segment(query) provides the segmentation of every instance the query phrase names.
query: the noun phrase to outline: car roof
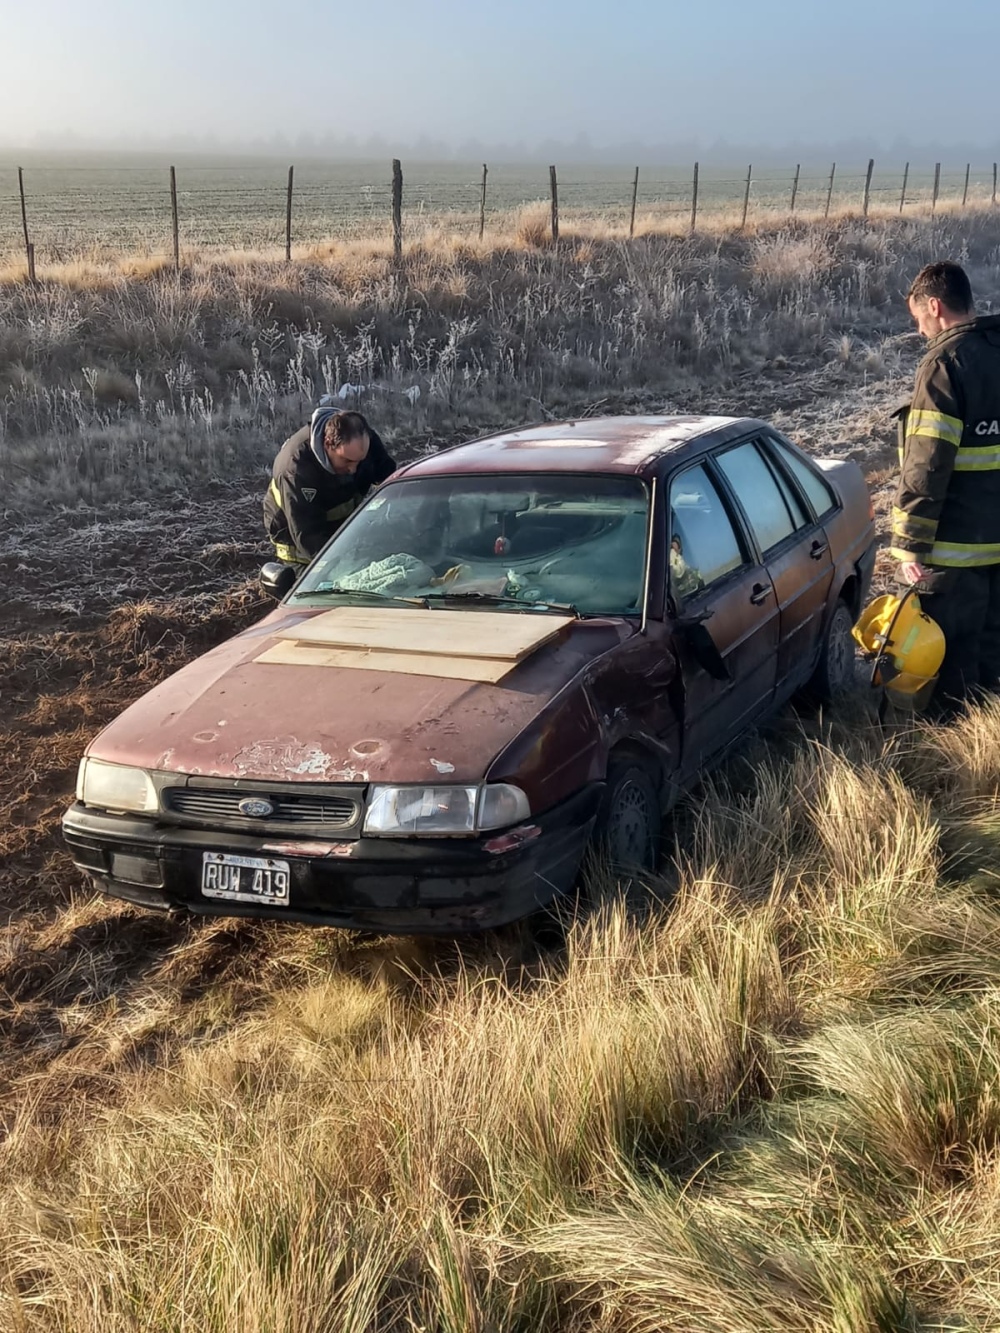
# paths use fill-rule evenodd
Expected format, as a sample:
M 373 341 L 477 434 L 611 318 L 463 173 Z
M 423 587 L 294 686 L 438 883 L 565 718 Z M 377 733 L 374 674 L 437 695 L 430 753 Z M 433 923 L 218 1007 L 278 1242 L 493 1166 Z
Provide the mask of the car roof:
M 643 474 L 652 470 L 664 456 L 674 455 L 690 446 L 692 452 L 700 451 L 710 434 L 714 443 L 743 434 L 747 429 L 764 424 L 749 418 L 704 415 L 644 416 L 637 415 L 578 419 L 528 426 L 454 446 L 409 464 L 396 475 L 429 476 L 510 471 Z
M 690 447 L 694 453 L 705 447 L 705 436 L 712 436 L 712 445 L 764 424 L 749 417 L 689 416 L 628 416 L 596 417 L 534 425 L 442 449 L 401 469 L 397 476 L 451 476 L 463 472 L 615 472 L 639 475 L 654 470 L 661 459 Z

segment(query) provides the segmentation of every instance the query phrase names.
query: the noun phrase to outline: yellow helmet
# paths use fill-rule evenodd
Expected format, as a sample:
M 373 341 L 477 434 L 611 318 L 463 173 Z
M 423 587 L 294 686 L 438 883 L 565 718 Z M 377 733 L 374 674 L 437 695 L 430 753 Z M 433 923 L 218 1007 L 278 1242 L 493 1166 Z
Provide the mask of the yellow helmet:
M 945 639 L 940 627 L 920 607 L 918 596 L 911 588 L 901 597 L 889 595 L 877 598 L 865 609 L 851 633 L 859 645 L 875 659 L 872 681 L 899 695 L 913 696 L 937 677 L 945 652 Z

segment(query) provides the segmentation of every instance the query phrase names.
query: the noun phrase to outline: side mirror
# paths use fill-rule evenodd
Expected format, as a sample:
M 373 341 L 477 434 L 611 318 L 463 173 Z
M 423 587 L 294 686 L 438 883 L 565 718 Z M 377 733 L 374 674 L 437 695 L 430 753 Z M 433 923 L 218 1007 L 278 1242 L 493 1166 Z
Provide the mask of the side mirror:
M 277 562 L 269 562 L 262 567 L 260 575 L 261 584 L 266 594 L 276 600 L 281 600 L 289 593 L 296 582 L 298 575 L 294 566 Z
M 678 631 L 688 645 L 694 659 L 713 679 L 723 682 L 732 681 L 732 674 L 704 623 L 713 615 L 711 609 L 685 617 L 676 617 L 675 624 Z
M 679 615 L 674 618 L 677 628 L 683 630 L 691 629 L 702 624 L 713 617 L 715 613 L 713 609 L 706 609 L 687 616 Z

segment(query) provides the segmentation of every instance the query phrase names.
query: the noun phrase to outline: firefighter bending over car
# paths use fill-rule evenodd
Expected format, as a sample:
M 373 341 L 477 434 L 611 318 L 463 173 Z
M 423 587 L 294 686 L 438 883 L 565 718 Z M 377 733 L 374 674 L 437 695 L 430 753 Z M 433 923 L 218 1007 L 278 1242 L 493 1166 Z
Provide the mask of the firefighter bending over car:
M 917 371 L 912 401 L 898 413 L 901 472 L 893 510 L 891 554 L 898 560 L 900 582 L 920 586 L 920 607 L 944 632 L 945 654 L 929 711 L 941 718 L 951 717 L 964 701 L 982 692 L 1000 693 L 1000 316 L 975 317 L 970 281 L 960 265 L 944 261 L 926 265 L 914 280 L 907 299 L 911 315 L 929 344 Z
M 315 410 L 309 423 L 285 441 L 273 464 L 271 481 L 264 498 L 264 526 L 279 561 L 292 566 L 305 567 L 372 490 L 396 470 L 396 463 L 361 413 L 322 406 Z

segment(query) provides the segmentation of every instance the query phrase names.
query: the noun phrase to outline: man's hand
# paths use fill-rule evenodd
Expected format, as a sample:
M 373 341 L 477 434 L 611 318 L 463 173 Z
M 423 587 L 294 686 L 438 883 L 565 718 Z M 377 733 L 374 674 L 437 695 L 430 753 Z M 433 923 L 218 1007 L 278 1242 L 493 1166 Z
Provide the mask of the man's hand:
M 906 584 L 911 585 L 919 583 L 929 575 L 931 571 L 918 562 L 914 561 L 911 562 L 903 562 L 900 566 L 900 572 L 902 579 Z

